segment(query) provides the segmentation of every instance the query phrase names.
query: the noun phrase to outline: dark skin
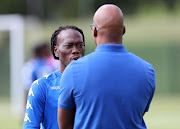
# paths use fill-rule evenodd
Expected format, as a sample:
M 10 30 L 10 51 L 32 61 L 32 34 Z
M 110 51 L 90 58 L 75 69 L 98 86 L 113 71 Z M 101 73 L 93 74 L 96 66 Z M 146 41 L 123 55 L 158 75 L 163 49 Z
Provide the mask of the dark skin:
M 62 129 L 73 129 L 74 123 L 75 112 L 76 110 L 75 109 L 69 110 L 64 110 L 59 107 L 58 108 L 58 120 L 59 128 Z
M 119 7 L 118 7 L 114 5 L 108 4 L 100 7 L 95 13 L 93 19 L 93 24 L 95 24 L 99 29 L 98 31 L 95 27 L 93 33 L 95 44 L 98 46 L 102 44 L 110 44 L 108 43 L 115 44 L 122 44 L 122 37 L 125 32 L 125 26 L 123 24 L 123 14 Z
M 68 64 L 72 61 L 76 60 L 84 55 L 85 48 L 83 38 L 80 32 L 77 31 L 72 29 L 66 29 L 68 30 L 63 30 L 58 34 L 57 39 L 57 44 L 54 49 L 55 54 L 58 58 L 59 56 L 60 63 L 59 73 L 63 73 L 64 70 Z M 73 128 L 74 123 L 75 109 L 71 110 L 64 110 L 59 107 L 58 108 L 58 120 L 59 128 L 62 129 L 69 129 Z
M 77 31 L 72 29 L 68 29 L 66 30 L 62 30 L 57 36 L 57 44 L 54 48 L 55 55 L 58 57 L 59 57 L 60 63 L 59 73 L 63 73 L 64 70 L 67 65 L 72 61 L 76 60 L 84 55 L 85 48 L 83 38 L 80 32 Z

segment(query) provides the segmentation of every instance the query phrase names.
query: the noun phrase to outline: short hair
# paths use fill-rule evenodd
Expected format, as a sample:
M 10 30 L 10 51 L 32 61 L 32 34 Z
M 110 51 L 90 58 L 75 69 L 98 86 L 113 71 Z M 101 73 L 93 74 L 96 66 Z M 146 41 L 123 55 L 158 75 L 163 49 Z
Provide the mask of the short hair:
M 38 44 L 33 48 L 33 52 L 34 56 L 40 58 L 44 57 L 44 52 L 42 51 L 47 50 L 49 54 L 49 45 L 47 43 L 49 42 L 43 41 L 43 42 L 39 42 L 39 44 Z
M 72 29 L 77 31 L 81 33 L 83 38 L 83 42 L 85 43 L 85 38 L 82 30 L 79 28 L 75 26 L 69 25 L 65 26 L 60 26 L 57 30 L 56 29 L 52 35 L 51 40 L 51 51 L 53 55 L 54 59 L 59 60 L 59 58 L 55 56 L 54 50 L 54 46 L 56 46 L 57 42 L 57 35 L 63 30 Z

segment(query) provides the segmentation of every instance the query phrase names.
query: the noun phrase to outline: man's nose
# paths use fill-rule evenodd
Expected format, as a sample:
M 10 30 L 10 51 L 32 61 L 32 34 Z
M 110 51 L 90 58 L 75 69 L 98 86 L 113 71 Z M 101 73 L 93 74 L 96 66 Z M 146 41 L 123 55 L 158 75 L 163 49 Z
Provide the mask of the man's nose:
M 72 50 L 72 53 L 75 54 L 79 54 L 81 52 L 79 50 L 75 45 Z

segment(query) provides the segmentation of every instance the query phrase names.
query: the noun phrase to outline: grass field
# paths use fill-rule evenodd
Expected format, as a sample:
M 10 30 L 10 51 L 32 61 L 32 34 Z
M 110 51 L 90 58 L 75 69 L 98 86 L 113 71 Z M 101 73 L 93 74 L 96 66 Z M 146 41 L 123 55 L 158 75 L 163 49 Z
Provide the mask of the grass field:
M 144 117 L 146 124 L 148 129 L 180 129 L 180 100 L 180 95 L 163 95 L 155 94 L 154 98 L 151 105 L 149 112 L 146 113 Z M 10 106 L 9 101 L 5 99 L 1 99 L 0 102 L 0 129 L 21 129 L 22 127 L 22 123 L 16 119 L 16 117 L 11 114 Z
M 154 101 L 153 99 L 152 104 L 150 108 L 149 112 L 146 113 L 144 117 L 146 124 L 148 129 L 180 129 L 180 95 L 161 95 L 155 94 Z

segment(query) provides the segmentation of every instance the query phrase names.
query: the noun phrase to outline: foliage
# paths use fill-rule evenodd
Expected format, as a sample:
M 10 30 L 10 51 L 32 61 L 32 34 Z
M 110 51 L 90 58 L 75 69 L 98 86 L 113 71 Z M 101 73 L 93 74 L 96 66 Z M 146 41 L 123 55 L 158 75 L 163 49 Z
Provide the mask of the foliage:
M 1 0 L 0 9 L 0 14 L 2 14 L 17 13 L 25 15 L 34 15 L 38 17 L 44 19 L 49 19 L 47 18 L 53 19 L 59 18 L 57 19 L 65 18 L 86 17 L 92 14 L 97 8 L 103 4 L 111 3 L 117 5 L 123 10 L 124 14 L 128 14 L 132 15 L 137 13 L 138 9 L 142 7 L 151 6 L 152 10 L 155 5 L 160 5 L 161 7 L 162 3 L 169 11 L 174 12 L 176 8 L 176 6 L 175 5 L 179 3 L 179 0 L 150 0 L 152 1 L 146 0 L 123 0 L 119 1 L 105 0 L 67 0 L 69 1 L 61 0 L 18 0 L 14 1 L 10 0 Z
M 24 0 L 1 0 L 0 9 L 0 14 L 15 14 L 13 13 L 25 14 L 26 12 L 26 1 Z

